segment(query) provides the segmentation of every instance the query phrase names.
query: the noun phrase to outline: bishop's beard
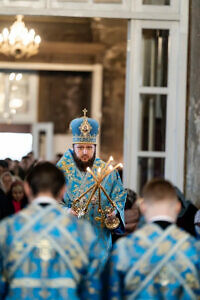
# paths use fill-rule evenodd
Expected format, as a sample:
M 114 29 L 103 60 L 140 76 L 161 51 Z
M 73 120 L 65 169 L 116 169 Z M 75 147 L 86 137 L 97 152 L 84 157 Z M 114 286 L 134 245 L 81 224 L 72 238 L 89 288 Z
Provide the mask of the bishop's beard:
M 81 172 L 86 172 L 87 167 L 88 167 L 92 168 L 93 166 L 94 161 L 96 156 L 96 148 L 93 156 L 93 157 L 86 162 L 84 162 L 80 159 L 79 159 L 74 151 L 73 152 L 73 157 L 76 164 L 78 168 Z

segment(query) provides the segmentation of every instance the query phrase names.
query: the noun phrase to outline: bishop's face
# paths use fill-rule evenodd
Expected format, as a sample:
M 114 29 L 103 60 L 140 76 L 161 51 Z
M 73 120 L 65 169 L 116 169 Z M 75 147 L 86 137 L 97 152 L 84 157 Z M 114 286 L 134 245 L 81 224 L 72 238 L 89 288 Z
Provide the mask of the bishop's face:
M 95 151 L 95 145 L 93 144 L 74 144 L 74 151 L 78 159 L 82 161 L 83 163 L 87 163 L 89 161 L 94 157 Z

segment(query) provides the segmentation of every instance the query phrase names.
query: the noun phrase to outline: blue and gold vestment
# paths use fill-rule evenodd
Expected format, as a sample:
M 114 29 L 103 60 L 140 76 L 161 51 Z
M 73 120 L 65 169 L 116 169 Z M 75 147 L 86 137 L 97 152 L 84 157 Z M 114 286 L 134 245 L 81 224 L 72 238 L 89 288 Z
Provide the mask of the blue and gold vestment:
M 6 219 L 0 223 L 0 299 L 18 300 L 25 299 L 29 300 L 36 299 L 60 300 L 63 299 L 99 299 L 100 283 L 100 276 L 101 270 L 104 264 L 103 258 L 105 257 L 104 250 L 100 246 L 91 226 L 89 223 L 78 219 L 73 216 L 64 214 L 62 207 L 56 203 L 43 207 L 33 202 L 33 203 L 19 213 L 12 217 Z
M 72 205 L 73 201 L 86 191 L 95 183 L 94 179 L 90 173 L 86 172 L 81 172 L 78 168 L 73 158 L 72 151 L 73 150 L 69 149 L 60 160 L 57 165 L 64 173 L 67 187 L 67 191 L 64 197 L 64 201 L 69 209 Z M 105 189 L 107 193 L 116 205 L 121 221 L 121 229 L 116 229 L 116 233 L 123 233 L 124 227 L 124 206 L 126 197 L 126 193 L 123 188 L 121 180 L 118 172 L 114 171 L 108 176 L 103 180 L 102 185 Z M 95 195 L 89 206 L 88 211 L 85 215 L 84 218 L 88 220 L 92 225 L 98 237 L 100 243 L 105 249 L 109 250 L 111 246 L 111 232 L 99 220 L 95 219 L 100 217 L 98 210 L 98 206 L 97 202 L 98 200 L 97 191 Z M 96 176 L 99 167 L 104 167 L 106 163 L 98 158 L 96 158 L 93 165 L 92 170 Z M 103 193 L 101 196 L 101 204 L 103 211 L 106 206 L 111 206 L 108 200 Z M 91 192 L 84 196 L 80 201 L 84 201 L 86 203 L 91 193 Z
M 183 300 L 200 299 L 200 243 L 194 238 L 174 225 L 171 225 L 164 230 L 157 225 L 152 223 L 147 225 L 125 238 L 120 239 L 114 246 L 108 263 L 109 279 L 106 285 L 108 296 L 104 299 L 110 299 L 115 300 L 119 299 L 136 300 L 140 299 L 145 300 L 149 299 L 156 300 L 160 299 L 171 300 Z

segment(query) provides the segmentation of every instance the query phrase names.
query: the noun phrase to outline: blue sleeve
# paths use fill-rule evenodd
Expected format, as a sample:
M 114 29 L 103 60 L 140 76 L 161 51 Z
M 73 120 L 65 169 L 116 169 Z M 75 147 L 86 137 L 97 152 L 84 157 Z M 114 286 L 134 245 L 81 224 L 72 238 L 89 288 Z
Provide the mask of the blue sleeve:
M 113 181 L 111 195 L 110 194 L 111 199 L 115 202 L 117 210 L 117 215 L 120 220 L 120 224 L 118 228 L 114 230 L 114 233 L 117 234 L 123 234 L 125 231 L 124 212 L 124 208 L 127 194 L 123 187 L 121 180 L 121 179 L 118 172 L 112 172 L 111 175 L 112 175 L 111 180 Z
M 107 263 L 102 277 L 103 287 L 104 287 L 103 292 L 103 299 L 111 299 L 109 300 L 123 299 L 123 272 L 119 271 L 117 266 L 118 260 L 119 259 L 118 252 L 116 245 L 114 245 L 113 249 Z
M 97 300 L 101 299 L 102 284 L 101 279 L 101 275 L 105 265 L 108 256 L 105 250 L 100 244 L 97 237 L 92 229 L 91 230 L 91 232 L 89 232 L 88 232 L 91 227 L 89 224 L 87 232 L 91 235 L 91 233 L 92 232 L 93 237 L 92 240 L 88 246 L 87 244 L 88 252 L 88 265 L 86 269 L 85 275 L 82 277 L 84 278 L 81 283 L 80 290 L 80 299 L 86 300 Z M 88 244 L 88 240 L 86 240 L 86 243 Z

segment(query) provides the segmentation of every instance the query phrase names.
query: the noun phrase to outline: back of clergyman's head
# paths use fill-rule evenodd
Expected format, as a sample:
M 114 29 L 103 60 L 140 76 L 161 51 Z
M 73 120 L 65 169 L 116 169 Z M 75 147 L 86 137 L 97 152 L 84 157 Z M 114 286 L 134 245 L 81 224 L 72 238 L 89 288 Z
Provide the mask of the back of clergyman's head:
M 169 181 L 163 179 L 155 178 L 157 179 L 153 179 L 147 183 L 144 187 L 142 192 L 144 200 L 147 201 L 161 201 L 165 199 L 172 201 L 177 200 L 177 198 L 176 191 L 174 187 Z
M 65 179 L 63 174 L 61 170 L 59 170 L 56 166 L 49 162 L 40 162 L 34 167 L 28 175 L 27 174 L 26 180 L 30 187 L 32 192 L 33 196 L 37 196 L 40 193 L 45 193 L 49 192 L 50 193 L 55 197 L 57 197 L 60 191 L 63 187 L 65 184 Z

